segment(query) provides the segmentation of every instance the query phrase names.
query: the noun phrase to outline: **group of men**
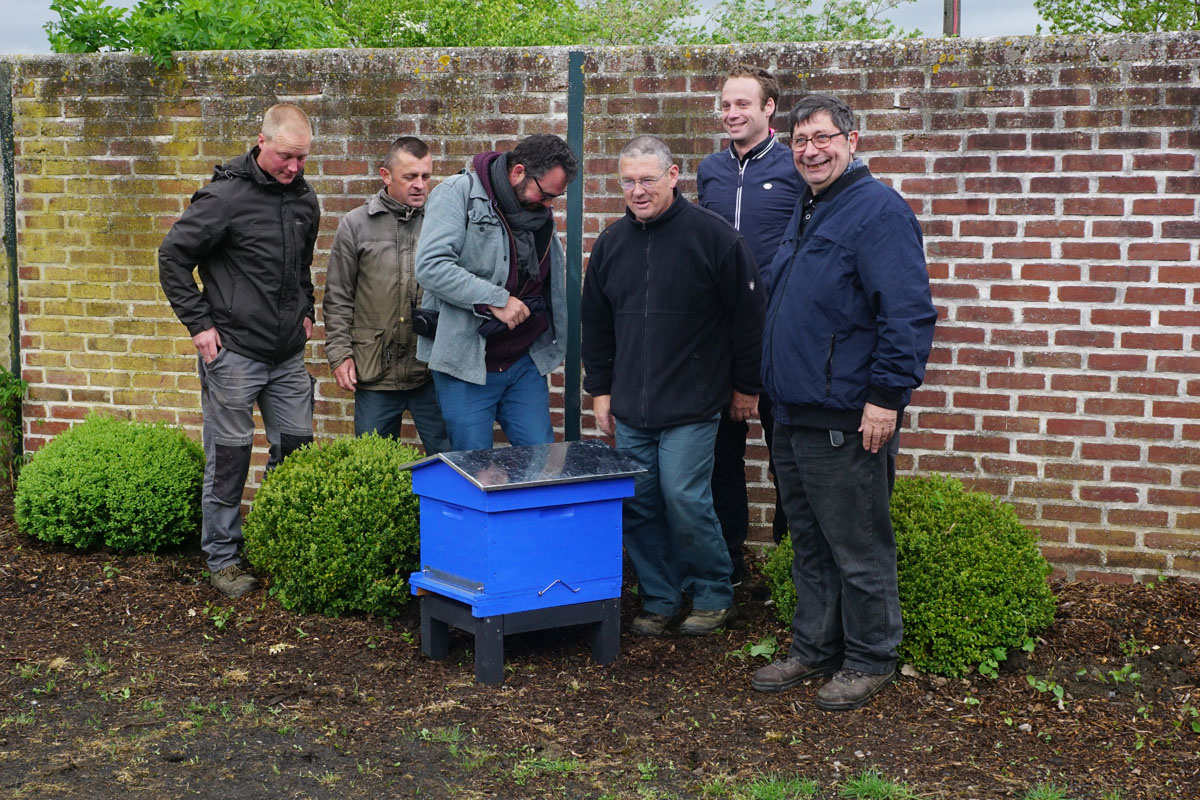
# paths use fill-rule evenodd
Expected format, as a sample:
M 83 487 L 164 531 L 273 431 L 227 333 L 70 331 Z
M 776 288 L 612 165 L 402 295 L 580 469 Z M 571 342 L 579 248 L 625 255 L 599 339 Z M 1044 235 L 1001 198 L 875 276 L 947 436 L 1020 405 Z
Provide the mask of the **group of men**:
M 892 681 L 902 631 L 889 503 L 903 409 L 922 379 L 935 324 L 919 224 L 906 202 L 855 158 L 858 136 L 852 111 L 835 97 L 809 95 L 790 111 L 787 144 L 771 128 L 779 85 L 764 69 L 739 64 L 722 83 L 719 112 L 731 146 L 702 160 L 696 177 L 698 204 L 678 191 L 680 167 L 661 138 L 640 135 L 626 144 L 617 161 L 626 214 L 603 231 L 591 250 L 582 298 L 584 382 L 598 427 L 643 469 L 624 508 L 624 545 L 636 572 L 642 607 L 631 630 L 647 637 L 664 635 L 691 600 L 680 634 L 710 635 L 731 621 L 749 520 L 744 460 L 749 418 L 761 416 L 777 487 L 775 533 L 790 532 L 798 600 L 789 655 L 753 674 L 754 689 L 777 692 L 825 676 L 815 702 L 826 710 L 857 709 Z M 432 162 L 427 145 L 412 136 L 395 140 L 380 171 L 384 188 L 341 221 L 331 249 L 323 311 L 328 359 L 339 387 L 354 393 L 355 432 L 395 435 L 407 409 L 428 452 L 491 448 L 496 421 L 514 446 L 553 442 L 547 379 L 566 352 L 565 264 L 551 207 L 579 171 L 577 158 L 559 137 L 537 133 L 508 152 L 484 152 L 430 193 Z M 249 469 L 255 402 L 261 411 L 270 447 L 269 468 L 312 437 L 312 383 L 302 356 L 315 319 L 311 264 L 320 211 L 302 172 L 313 134 L 301 109 L 283 103 L 268 110 L 255 149 L 214 172 L 159 248 L 162 286 L 198 349 L 206 457 L 203 545 L 214 586 L 233 597 L 257 587 L 239 559 L 241 496 Z

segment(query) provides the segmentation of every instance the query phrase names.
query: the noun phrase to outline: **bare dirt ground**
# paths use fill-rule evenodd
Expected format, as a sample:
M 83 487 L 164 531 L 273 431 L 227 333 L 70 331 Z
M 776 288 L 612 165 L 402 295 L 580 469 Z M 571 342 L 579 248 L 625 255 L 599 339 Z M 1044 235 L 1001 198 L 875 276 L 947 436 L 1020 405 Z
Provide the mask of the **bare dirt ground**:
M 506 680 L 499 688 L 474 684 L 470 639 L 455 633 L 450 661 L 432 662 L 421 656 L 414 602 L 399 619 L 331 619 L 287 613 L 263 591 L 232 602 L 208 588 L 198 554 L 122 557 L 102 552 L 82 554 L 42 544 L 16 533 L 6 497 L 0 501 L 0 798 L 452 798 L 740 798 L 756 775 L 778 773 L 816 780 L 819 798 L 836 798 L 847 779 L 871 768 L 929 798 L 1025 798 L 1036 786 L 1054 783 L 1072 800 L 1200 798 L 1200 585 L 1170 580 L 1147 585 L 1058 584 L 1059 618 L 1032 654 L 1003 662 L 998 678 L 904 677 L 863 710 L 835 715 L 815 709 L 811 684 L 777 696 L 751 692 L 748 675 L 765 660 L 748 652 L 752 645 L 786 644 L 788 631 L 771 617 L 761 580 L 739 590 L 743 621 L 720 636 L 648 640 L 622 635 L 620 659 L 608 668 L 590 663 L 587 632 L 577 628 L 508 638 Z M 627 597 L 624 621 L 636 610 Z

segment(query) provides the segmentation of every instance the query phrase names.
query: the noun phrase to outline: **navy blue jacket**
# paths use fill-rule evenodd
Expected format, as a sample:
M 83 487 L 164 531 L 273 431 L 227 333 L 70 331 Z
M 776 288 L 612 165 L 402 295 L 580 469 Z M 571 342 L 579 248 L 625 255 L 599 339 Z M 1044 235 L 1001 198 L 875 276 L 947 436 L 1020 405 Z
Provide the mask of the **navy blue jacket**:
M 773 134 L 748 152 L 745 159 L 739 160 L 733 146 L 708 156 L 701 163 L 697 172 L 697 192 L 699 204 L 721 215 L 743 234 L 760 269 L 771 262 L 783 237 L 787 224 L 805 188 L 795 168 L 790 149 Z
M 629 212 L 600 233 L 591 252 L 581 300 L 582 358 L 586 373 L 584 389 L 593 395 L 611 395 L 611 413 L 625 424 L 642 429 L 657 429 L 709 420 L 729 403 L 733 388 L 746 394 L 758 395 L 764 299 L 752 257 L 742 237 L 721 216 L 692 204 L 677 193 L 673 202 L 661 215 L 643 224 Z
M 866 166 L 848 171 L 821 195 L 801 236 L 797 236 L 804 201 L 798 206 L 776 256 L 762 274 L 768 298 L 762 362 L 764 387 L 774 403 L 776 418 L 786 424 L 847 431 L 857 431 L 865 403 L 898 410 L 907 404 L 913 389 L 921 384 L 932 343 L 937 314 L 931 299 L 920 227 L 914 213 L 899 194 L 871 176 Z

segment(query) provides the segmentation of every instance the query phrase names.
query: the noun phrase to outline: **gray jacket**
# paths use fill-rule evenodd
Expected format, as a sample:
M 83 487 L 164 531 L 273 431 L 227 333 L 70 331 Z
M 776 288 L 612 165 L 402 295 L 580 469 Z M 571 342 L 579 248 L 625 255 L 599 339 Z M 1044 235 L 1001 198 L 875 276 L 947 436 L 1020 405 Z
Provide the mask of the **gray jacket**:
M 424 292 L 421 306 L 440 312 L 436 338 L 418 337 L 417 357 L 427 362 L 432 369 L 481 386 L 486 382 L 485 341 L 476 330 L 484 319 L 472 307 L 477 304 L 504 306 L 510 294 L 504 287 L 510 270 L 510 241 L 503 223 L 480 181 L 473 173 L 465 172 L 449 177 L 432 191 L 426 207 L 426 218 L 417 249 L 415 274 Z M 556 235 L 550 246 L 551 325 L 528 351 L 539 373 L 545 376 L 564 361 L 566 347 L 565 257 Z
M 411 311 L 420 300 L 420 290 L 413 273 L 414 255 L 424 216 L 421 209 L 411 209 L 387 197 L 384 189 L 348 214 L 340 221 L 330 252 L 326 290 L 322 306 L 326 332 L 325 353 L 333 369 L 352 356 L 360 387 L 371 390 L 405 390 L 419 387 L 431 378 L 428 367 L 416 358 L 416 337 L 411 328 Z

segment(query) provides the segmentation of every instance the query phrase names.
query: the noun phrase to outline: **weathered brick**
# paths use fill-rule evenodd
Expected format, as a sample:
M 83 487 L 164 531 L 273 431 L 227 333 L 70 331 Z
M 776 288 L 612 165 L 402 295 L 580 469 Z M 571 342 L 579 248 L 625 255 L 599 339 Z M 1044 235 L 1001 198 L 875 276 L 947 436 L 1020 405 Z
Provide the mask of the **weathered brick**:
M 1062 166 L 1065 171 L 1074 172 L 1092 172 L 1109 173 L 1123 170 L 1124 156 L 1112 154 L 1088 154 L 1068 154 L 1063 156 Z
M 1106 563 L 1109 567 L 1132 568 L 1146 569 L 1160 571 L 1166 568 L 1167 563 L 1165 554 L 1142 551 L 1135 551 L 1119 549 L 1108 550 L 1106 557 Z M 1115 510 L 1109 514 L 1109 522 L 1113 524 L 1124 524 L 1120 521 L 1125 516 Z M 1144 519 L 1156 519 L 1156 517 L 1148 517 Z M 1132 524 L 1144 524 L 1139 521 Z
M 1058 391 L 1083 392 L 1110 392 L 1112 387 L 1112 380 L 1110 376 L 1096 374 L 1092 375 L 1059 374 L 1051 376 L 1051 389 Z M 1061 337 L 1056 336 L 1056 340 Z
M 1083 527 L 1075 530 L 1075 539 L 1079 544 L 1090 545 L 1096 545 L 1104 547 L 1134 547 L 1137 542 L 1137 536 L 1135 532 L 1103 528 L 1096 529 Z

